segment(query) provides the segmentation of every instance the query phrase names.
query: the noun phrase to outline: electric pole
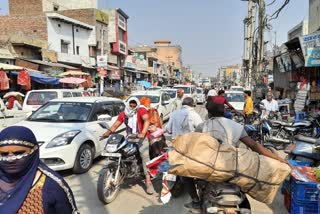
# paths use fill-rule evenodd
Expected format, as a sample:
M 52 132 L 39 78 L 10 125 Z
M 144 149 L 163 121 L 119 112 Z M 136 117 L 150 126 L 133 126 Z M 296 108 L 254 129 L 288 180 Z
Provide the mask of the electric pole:
M 263 63 L 264 65 L 264 52 L 265 50 L 264 35 L 266 23 L 265 10 L 265 4 L 264 0 L 259 0 L 259 24 L 258 28 L 257 47 L 257 55 L 256 74 L 256 82 L 261 80 L 263 74 L 264 68 Z
M 255 12 L 256 7 L 255 2 L 256 4 L 256 0 L 248 0 L 248 16 L 244 21 L 245 40 L 244 59 L 244 66 L 243 66 L 245 69 L 243 73 L 243 79 L 244 83 L 247 88 L 251 88 L 252 80 L 253 57 L 254 34 L 255 32 L 255 16 L 256 10 Z

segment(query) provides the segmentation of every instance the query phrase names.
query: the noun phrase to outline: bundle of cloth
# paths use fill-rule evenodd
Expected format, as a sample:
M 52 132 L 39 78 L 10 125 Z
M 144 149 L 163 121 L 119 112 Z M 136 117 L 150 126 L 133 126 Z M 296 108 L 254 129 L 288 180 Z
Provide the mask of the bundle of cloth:
M 167 171 L 172 174 L 200 179 L 210 182 L 219 183 L 228 182 L 236 185 L 240 187 L 242 191 L 248 194 L 253 198 L 261 202 L 268 204 L 272 203 L 276 195 L 280 185 L 289 174 L 291 170 L 289 166 L 276 160 L 266 157 L 245 148 L 237 148 L 229 144 L 222 144 L 208 134 L 202 133 L 191 133 L 178 136 L 172 141 L 173 150 L 169 151 L 167 159 L 163 158 L 158 171 Z

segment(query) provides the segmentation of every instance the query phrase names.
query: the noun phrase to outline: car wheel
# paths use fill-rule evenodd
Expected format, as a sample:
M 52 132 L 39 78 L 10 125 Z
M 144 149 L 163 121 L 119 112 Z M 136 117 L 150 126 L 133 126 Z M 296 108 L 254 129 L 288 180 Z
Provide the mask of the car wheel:
M 87 172 L 91 167 L 92 165 L 94 156 L 92 147 L 91 146 L 87 144 L 83 144 L 78 151 L 75 161 L 75 162 L 73 170 L 74 173 L 79 174 Z

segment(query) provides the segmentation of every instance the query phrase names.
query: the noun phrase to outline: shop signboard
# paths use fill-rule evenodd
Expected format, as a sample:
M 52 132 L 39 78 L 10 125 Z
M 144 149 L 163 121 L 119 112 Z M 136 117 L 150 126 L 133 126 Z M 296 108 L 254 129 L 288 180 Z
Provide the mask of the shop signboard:
M 121 79 L 121 75 L 120 70 L 116 69 L 112 69 L 110 75 L 110 79 L 115 80 L 120 80 Z
M 136 69 L 137 65 L 136 66 L 136 61 L 137 61 L 135 56 L 130 55 L 129 54 L 126 58 L 124 66 L 126 68 Z
M 98 68 L 98 76 L 101 77 L 106 77 L 107 73 L 107 70 L 106 70 L 102 68 Z
M 100 55 L 102 56 L 97 56 L 97 66 L 99 67 L 106 68 L 108 65 L 108 56 L 106 55 Z
M 320 31 L 317 31 L 317 32 L 304 36 L 299 37 L 302 50 L 305 60 L 305 66 L 308 67 L 313 67 L 320 66 L 320 59 L 319 55 L 320 45 Z
M 308 48 L 307 50 L 306 67 L 319 67 L 320 65 L 320 47 L 316 47 L 314 48 Z

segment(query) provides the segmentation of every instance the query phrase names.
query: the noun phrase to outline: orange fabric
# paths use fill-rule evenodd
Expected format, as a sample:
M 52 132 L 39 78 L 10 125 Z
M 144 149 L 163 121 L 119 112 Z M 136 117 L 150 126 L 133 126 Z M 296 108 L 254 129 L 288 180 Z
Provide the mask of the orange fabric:
M 151 102 L 150 98 L 146 97 L 142 97 L 141 99 L 140 97 L 140 104 L 146 106 L 144 107 L 150 108 L 151 104 Z
M 162 128 L 162 126 L 159 114 L 156 108 L 152 108 L 150 109 L 149 109 L 148 113 L 149 115 L 150 125 L 154 125 L 158 128 Z
M 30 90 L 31 88 L 31 79 L 28 71 L 24 70 L 23 70 L 19 72 L 18 77 L 18 81 L 17 81 L 19 85 L 24 86 L 22 87 L 26 90 Z

